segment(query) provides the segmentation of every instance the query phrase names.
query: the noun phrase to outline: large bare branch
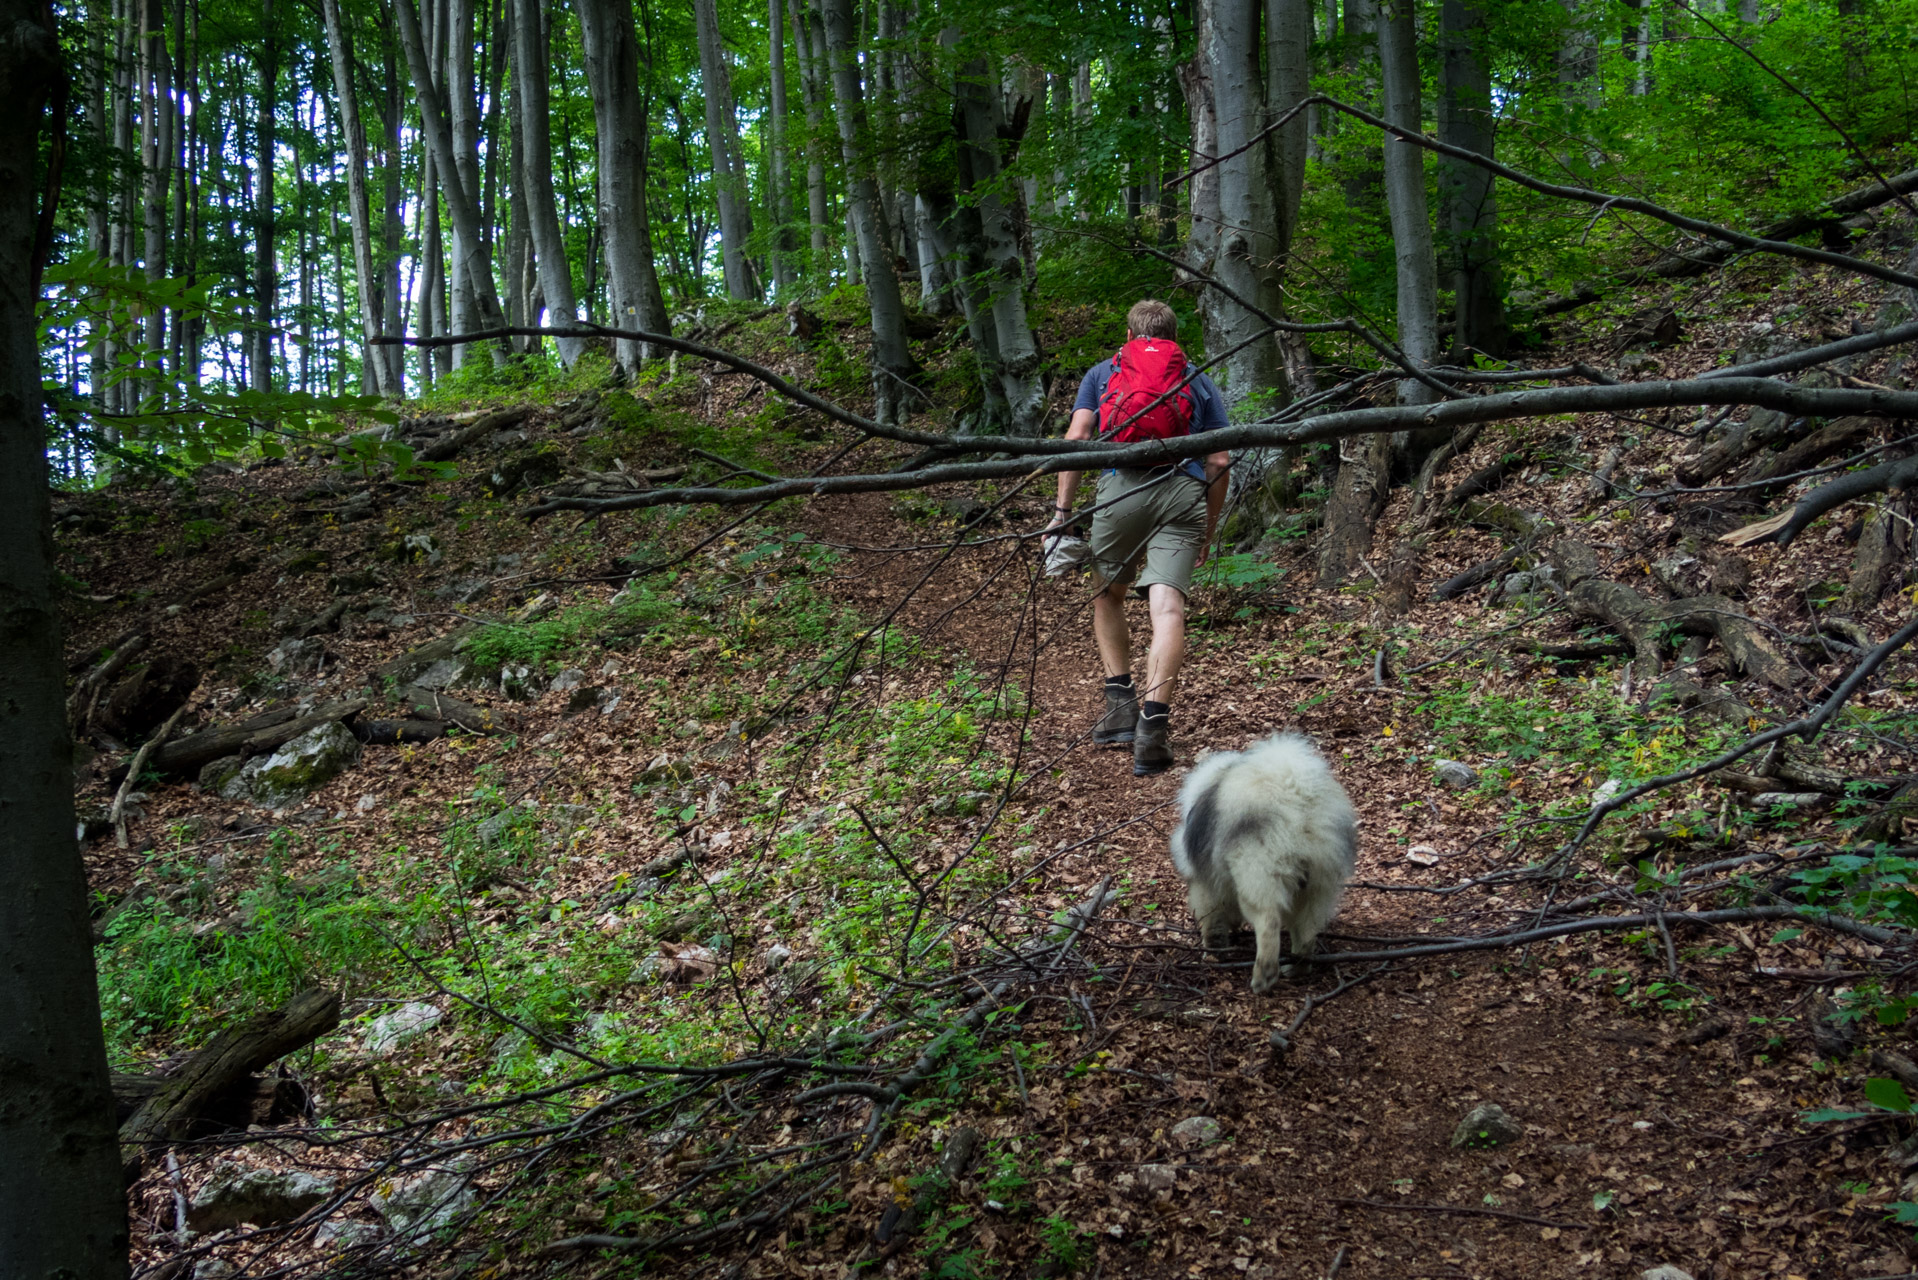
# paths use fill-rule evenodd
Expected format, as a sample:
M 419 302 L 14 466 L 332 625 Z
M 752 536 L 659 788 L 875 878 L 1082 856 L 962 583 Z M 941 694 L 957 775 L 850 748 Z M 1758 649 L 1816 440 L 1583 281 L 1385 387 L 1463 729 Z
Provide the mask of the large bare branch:
M 1717 378 L 1531 389 L 1426 405 L 1359 409 L 1325 413 L 1293 423 L 1248 422 L 1186 437 L 1122 445 L 1050 440 L 940 438 L 940 443 L 962 450 L 996 449 L 1030 456 L 931 465 L 903 472 L 791 478 L 745 488 L 677 487 L 598 497 L 553 497 L 524 512 L 530 519 L 564 510 L 603 512 L 678 504 L 727 506 L 840 493 L 898 491 L 945 483 L 981 481 L 1096 468 L 1155 468 L 1216 451 L 1274 447 L 1410 429 L 1459 427 L 1473 423 L 1589 412 L 1620 412 L 1730 404 L 1758 405 L 1798 414 L 1918 417 L 1918 393 L 1855 388 L 1807 388 L 1761 378 Z

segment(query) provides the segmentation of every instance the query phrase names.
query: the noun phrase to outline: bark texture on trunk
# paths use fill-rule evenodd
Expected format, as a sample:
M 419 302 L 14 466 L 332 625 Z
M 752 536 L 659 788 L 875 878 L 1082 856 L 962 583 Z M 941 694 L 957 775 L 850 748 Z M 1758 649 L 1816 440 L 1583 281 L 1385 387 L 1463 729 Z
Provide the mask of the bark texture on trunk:
M 745 301 L 759 296 L 746 246 L 753 230 L 746 190 L 744 166 L 738 143 L 738 123 L 714 0 L 693 0 L 706 128 L 712 164 L 716 203 L 720 220 L 722 270 L 729 298 Z
M 144 170 L 144 238 L 143 273 L 148 280 L 159 280 L 167 276 L 169 227 L 167 197 L 174 144 L 174 119 L 171 62 L 167 51 L 164 0 L 141 0 L 142 26 L 141 63 L 145 102 L 143 114 L 142 155 Z M 165 346 L 165 308 L 150 308 L 145 320 L 145 340 L 149 363 L 160 361 Z
M 1396 259 L 1399 344 L 1409 359 L 1420 365 L 1433 361 L 1437 348 L 1436 277 L 1432 233 L 1423 172 L 1423 150 L 1388 136 L 1384 140 L 1385 189 Z M 1422 130 L 1421 88 L 1412 0 L 1392 0 L 1380 10 L 1379 38 L 1386 120 L 1412 131 Z M 1428 404 L 1435 394 L 1423 383 L 1407 378 L 1398 384 L 1400 404 Z
M 0 989 L 0 1132 L 0 1276 L 29 1278 L 126 1276 L 127 1224 L 90 932 L 87 884 L 76 841 L 60 617 L 55 599 L 47 450 L 35 322 L 38 283 L 32 258 L 41 191 L 40 148 L 50 95 L 64 71 L 48 8 L 31 0 L 0 0 L 0 107 L 9 126 L 0 132 L 0 653 L 0 869 L 8 889 L 0 898 L 0 955 L 7 976 Z
M 456 157 L 452 131 L 431 68 L 414 0 L 395 0 L 401 35 L 412 73 L 424 132 L 455 232 L 454 247 L 461 260 L 460 270 L 471 293 L 475 309 L 474 322 L 481 328 L 504 327 L 504 317 L 493 282 L 486 242 L 481 234 L 477 205 Z
M 614 327 L 669 334 L 670 321 L 657 278 L 645 188 L 647 107 L 640 85 L 638 40 L 631 5 L 621 0 L 576 0 L 594 109 L 599 155 L 599 224 L 605 247 Z M 620 366 L 631 373 L 647 355 L 639 343 L 622 340 L 615 344 Z
M 251 389 L 264 392 L 272 389 L 273 329 L 277 306 L 278 279 L 274 243 L 275 227 L 274 196 L 275 107 L 278 79 L 278 45 L 275 35 L 275 0 L 262 0 L 261 15 L 263 34 L 258 62 L 259 90 L 257 101 L 255 151 L 257 182 L 255 197 L 254 328 L 249 373 Z
M 1043 431 L 1046 409 L 1044 386 L 1040 374 L 1042 355 L 1028 319 L 1025 301 L 1025 266 L 1013 213 L 1001 197 L 1000 133 L 1003 126 L 998 68 L 981 55 L 960 68 L 954 89 L 960 126 L 959 172 L 976 218 L 982 267 L 979 306 L 991 310 L 993 362 L 1006 408 L 1007 425 L 1014 436 L 1036 437 Z M 957 43 L 958 31 L 943 33 L 942 42 Z
M 915 384 L 920 370 L 909 349 L 904 328 L 904 306 L 892 260 L 886 244 L 876 174 L 871 154 L 851 0 L 823 0 L 824 23 L 842 152 L 848 175 L 849 211 L 867 289 L 873 336 L 873 372 L 876 416 L 883 422 L 903 422 L 919 393 Z
M 809 243 L 814 271 L 825 271 L 825 256 L 829 250 L 829 227 L 831 218 L 821 150 L 823 143 L 823 101 L 824 97 L 823 38 L 815 39 L 815 17 L 800 0 L 787 0 L 800 72 L 807 131 L 806 143 Z
M 385 360 L 380 348 L 369 340 L 380 334 L 379 300 L 380 284 L 373 263 L 370 207 L 366 182 L 367 146 L 352 75 L 352 50 L 342 20 L 338 0 L 321 0 L 322 16 L 330 55 L 336 99 L 346 143 L 346 164 L 352 248 L 364 338 L 363 383 L 369 393 L 399 396 L 401 389 L 384 385 Z
M 551 111 L 546 45 L 538 0 L 509 0 L 513 7 L 514 90 L 512 108 L 520 128 L 520 149 L 516 158 L 517 176 L 523 191 L 539 284 L 552 325 L 558 327 L 578 322 L 578 308 L 554 192 L 549 124 Z M 569 368 L 577 361 L 584 343 L 575 338 L 556 339 L 563 363 Z
M 1496 357 L 1504 355 L 1509 337 L 1504 313 L 1497 236 L 1498 227 L 1494 177 L 1482 167 L 1440 157 L 1438 164 L 1438 191 L 1455 296 L 1457 345 Z M 1496 137 L 1489 69 L 1484 49 L 1486 13 L 1474 0 L 1442 0 L 1440 14 L 1441 87 L 1437 114 L 1440 140 L 1491 157 L 1495 153 Z
M 769 88 L 770 180 L 769 205 L 774 236 L 771 254 L 775 292 L 782 298 L 789 294 L 795 282 L 791 237 L 790 166 L 787 150 L 786 120 L 788 109 L 786 80 L 783 0 L 768 0 L 768 41 L 770 76 Z

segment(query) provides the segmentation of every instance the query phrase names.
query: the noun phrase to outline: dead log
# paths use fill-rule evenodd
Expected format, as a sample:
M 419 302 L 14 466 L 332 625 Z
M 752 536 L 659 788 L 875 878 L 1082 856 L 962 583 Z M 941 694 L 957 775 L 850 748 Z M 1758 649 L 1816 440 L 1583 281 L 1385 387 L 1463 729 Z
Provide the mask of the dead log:
M 1690 486 L 1699 485 L 1736 467 L 1751 455 L 1772 444 L 1790 437 L 1794 421 L 1789 415 L 1777 410 L 1756 407 L 1744 421 L 1733 425 L 1721 439 L 1697 453 L 1677 460 L 1674 473 L 1680 483 Z
M 1590 500 L 1596 502 L 1609 498 L 1613 492 L 1612 478 L 1622 458 L 1622 450 L 1615 446 L 1606 450 L 1588 481 L 1587 492 Z
M 419 719 L 435 722 L 441 725 L 457 727 L 471 733 L 488 734 L 496 732 L 508 722 L 508 718 L 488 708 L 479 707 L 438 691 L 412 686 L 401 691 L 400 700 Z
M 1875 608 L 1888 585 L 1900 585 L 1890 581 L 1907 560 L 1911 539 L 1911 523 L 1908 499 L 1902 497 L 1879 502 L 1864 519 L 1846 590 L 1834 608 L 1835 613 L 1852 617 L 1862 616 Z
M 239 1026 L 221 1032 L 140 1105 L 119 1129 L 122 1145 L 136 1147 L 151 1143 L 184 1140 L 207 1106 L 236 1082 L 330 1032 L 339 1024 L 341 998 L 333 992 L 314 990 L 297 995 L 281 1009 L 257 1017 Z
M 1740 546 L 1773 540 L 1781 547 L 1787 546 L 1808 525 L 1826 513 L 1854 499 L 1881 492 L 1903 493 L 1918 483 L 1918 454 L 1859 471 L 1847 473 L 1809 493 L 1787 512 L 1724 535 L 1720 542 Z
M 1560 571 L 1574 608 L 1611 626 L 1632 646 L 1640 678 L 1655 678 L 1665 667 L 1658 633 L 1669 628 L 1715 637 L 1739 670 L 1782 691 L 1790 691 L 1795 684 L 1793 668 L 1783 654 L 1767 639 L 1758 625 L 1726 596 L 1703 595 L 1670 601 L 1655 601 L 1622 584 L 1600 577 L 1596 555 L 1587 545 L 1568 538 L 1553 544 L 1547 559 Z
M 114 648 L 112 652 L 91 671 L 77 682 L 68 699 L 68 717 L 78 737 L 90 721 L 101 690 L 123 670 L 135 655 L 147 645 L 149 639 L 145 634 L 136 632 L 128 636 Z
M 1435 588 L 1432 598 L 1437 602 L 1452 599 L 1487 582 L 1514 567 L 1522 553 L 1521 548 L 1512 547 L 1493 559 L 1471 567 L 1454 576 Z
M 381 719 L 373 720 L 357 719 L 350 728 L 357 739 L 366 745 L 412 745 L 433 741 L 445 735 L 447 724 L 434 720 L 410 719 Z
M 449 432 L 417 451 L 416 459 L 427 462 L 440 462 L 452 460 L 472 444 L 495 432 L 516 426 L 530 414 L 530 408 L 522 407 L 492 411 L 485 414 L 465 428 Z
M 303 1116 L 309 1107 L 307 1090 L 295 1079 L 283 1076 L 249 1075 L 239 1079 L 210 1099 L 198 1118 L 204 1127 L 216 1131 L 243 1130 L 252 1125 L 269 1125 Z M 114 1072 L 110 1081 L 116 1107 L 116 1124 L 124 1124 L 139 1108 L 168 1085 L 173 1073 L 134 1075 Z
M 1815 467 L 1829 458 L 1854 451 L 1871 436 L 1879 420 L 1855 415 L 1833 419 L 1818 430 L 1789 444 L 1784 448 L 1761 456 L 1740 477 L 1740 483 L 1749 483 L 1798 473 Z
M 193 775 L 210 762 L 231 755 L 251 756 L 274 750 L 294 738 L 325 723 L 351 719 L 368 705 L 366 699 L 352 699 L 322 704 L 303 716 L 290 708 L 267 713 L 235 725 L 213 729 L 165 744 L 153 753 L 152 766 L 162 774 Z
M 1606 658 L 1631 656 L 1634 651 L 1629 645 L 1612 642 L 1589 642 L 1560 644 L 1521 639 L 1511 643 L 1514 650 L 1531 656 L 1569 662 L 1591 661 Z

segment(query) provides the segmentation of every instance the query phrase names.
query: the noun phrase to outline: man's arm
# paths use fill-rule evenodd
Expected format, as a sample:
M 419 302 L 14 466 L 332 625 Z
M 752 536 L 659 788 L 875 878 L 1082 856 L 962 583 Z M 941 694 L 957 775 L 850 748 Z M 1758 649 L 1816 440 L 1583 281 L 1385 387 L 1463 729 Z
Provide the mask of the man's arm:
M 1212 542 L 1224 504 L 1228 487 L 1227 476 L 1231 462 L 1230 453 L 1223 451 L 1206 456 L 1204 463 L 1206 482 L 1206 525 L 1205 536 L 1195 564 L 1204 564 L 1209 555 Z
M 1067 520 L 1079 486 L 1082 472 L 1077 471 L 1059 472 L 1054 514 L 1050 527 L 1059 527 Z M 1089 409 L 1075 409 L 1070 419 L 1066 439 L 1070 441 L 1090 440 L 1095 436 L 1098 419 L 1098 411 Z

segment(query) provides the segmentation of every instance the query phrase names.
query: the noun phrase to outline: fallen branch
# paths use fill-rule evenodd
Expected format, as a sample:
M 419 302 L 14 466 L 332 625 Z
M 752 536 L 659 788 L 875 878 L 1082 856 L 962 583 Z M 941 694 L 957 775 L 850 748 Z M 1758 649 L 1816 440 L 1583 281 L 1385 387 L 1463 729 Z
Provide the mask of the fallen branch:
M 1904 935 L 1831 913 L 1788 904 L 1685 912 L 1650 912 L 1619 916 L 1595 917 L 1522 931 L 1370 952 L 1319 953 L 1306 959 L 1320 964 L 1362 961 L 1387 961 L 1515 947 L 1583 933 L 1627 929 L 1656 929 L 1661 916 L 1667 927 L 1685 924 L 1709 925 L 1788 919 L 1851 934 L 1883 946 L 1906 941 Z
M 117 846 L 123 849 L 128 847 L 125 823 L 125 808 L 150 755 L 166 741 L 187 710 L 187 702 L 183 701 L 156 732 L 140 747 L 129 764 L 125 775 L 117 789 L 108 814 L 108 822 L 115 832 Z

